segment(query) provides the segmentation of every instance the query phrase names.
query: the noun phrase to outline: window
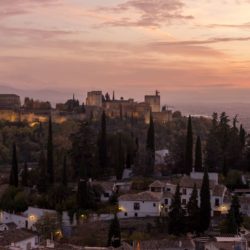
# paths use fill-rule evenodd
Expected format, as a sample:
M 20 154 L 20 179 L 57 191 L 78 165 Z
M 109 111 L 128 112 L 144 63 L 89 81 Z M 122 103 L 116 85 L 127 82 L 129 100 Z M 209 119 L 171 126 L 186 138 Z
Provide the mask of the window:
M 220 206 L 220 203 L 219 198 L 216 198 L 215 201 L 215 205 L 216 207 Z
M 182 205 L 186 205 L 186 199 L 182 199 Z
M 156 207 L 156 203 L 153 203 L 153 207 Z
M 134 210 L 140 210 L 140 203 L 134 203 Z
M 168 205 L 168 199 L 165 199 L 165 205 Z
M 104 195 L 105 199 L 106 198 L 110 197 L 109 193 L 105 192 Z
M 127 216 L 127 212 L 126 213 L 125 211 L 124 216 Z
M 169 188 L 165 189 L 169 192 L 171 191 L 171 188 Z
M 182 190 L 182 194 L 185 195 L 187 194 L 187 192 L 186 188 L 183 188 Z
M 139 214 L 135 213 L 135 217 L 138 217 L 138 215 Z

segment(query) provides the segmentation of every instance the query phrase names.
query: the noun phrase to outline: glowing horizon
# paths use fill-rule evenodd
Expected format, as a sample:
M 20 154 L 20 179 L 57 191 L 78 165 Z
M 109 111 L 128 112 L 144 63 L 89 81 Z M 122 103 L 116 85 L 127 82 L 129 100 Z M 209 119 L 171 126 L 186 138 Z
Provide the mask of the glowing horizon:
M 40 89 L 68 91 L 72 92 L 99 89 L 110 91 L 114 89 L 123 95 L 137 98 L 158 88 L 164 95 L 172 95 L 172 99 L 184 99 L 190 96 L 190 100 L 199 95 L 201 100 L 247 101 L 250 94 L 250 49 L 248 45 L 250 40 L 250 22 L 249 18 L 250 2 L 246 0 L 226 0 L 218 2 L 202 0 L 198 1 L 190 0 L 45 0 L 1 0 L 0 7 L 0 58 L 0 86 L 7 86 L 20 89 Z

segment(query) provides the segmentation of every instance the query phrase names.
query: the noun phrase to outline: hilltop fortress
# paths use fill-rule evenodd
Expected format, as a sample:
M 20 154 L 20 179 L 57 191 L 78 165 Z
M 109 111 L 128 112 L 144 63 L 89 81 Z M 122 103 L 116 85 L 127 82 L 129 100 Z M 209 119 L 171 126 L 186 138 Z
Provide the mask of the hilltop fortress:
M 102 91 L 92 91 L 87 93 L 86 104 L 86 110 L 92 112 L 95 116 L 99 114 L 101 110 L 105 110 L 107 116 L 111 118 L 131 118 L 144 119 L 148 124 L 150 116 L 150 112 L 152 112 L 153 118 L 156 122 L 165 123 L 172 120 L 172 111 L 168 110 L 164 106 L 161 110 L 161 105 L 160 96 L 158 91 L 156 91 L 155 95 L 146 95 L 143 102 L 137 102 L 133 99 L 129 99 L 125 100 L 122 96 L 120 99 L 116 99 L 113 91 L 112 99 L 108 93 L 103 95 Z
M 152 111 L 153 118 L 156 122 L 165 123 L 172 120 L 172 111 L 165 108 L 167 107 L 161 107 L 161 99 L 158 91 L 155 92 L 155 95 L 146 95 L 143 102 L 137 102 L 132 99 L 125 100 L 124 98 L 116 99 L 113 91 L 112 99 L 108 93 L 103 95 L 102 91 L 92 91 L 87 93 L 86 104 L 78 102 L 73 95 L 73 98 L 68 100 L 64 103 L 58 103 L 54 109 L 50 103 L 31 99 L 26 97 L 22 106 L 21 101 L 19 96 L 14 94 L 0 94 L 0 120 L 4 120 L 13 122 L 22 121 L 26 121 L 30 123 L 42 122 L 46 122 L 49 115 L 52 115 L 54 121 L 60 123 L 69 119 L 79 120 L 83 120 L 91 116 L 95 120 L 99 119 L 103 111 L 105 111 L 107 116 L 112 119 L 118 118 L 125 119 L 129 118 L 136 119 L 142 119 L 147 123 L 149 122 L 150 114 Z

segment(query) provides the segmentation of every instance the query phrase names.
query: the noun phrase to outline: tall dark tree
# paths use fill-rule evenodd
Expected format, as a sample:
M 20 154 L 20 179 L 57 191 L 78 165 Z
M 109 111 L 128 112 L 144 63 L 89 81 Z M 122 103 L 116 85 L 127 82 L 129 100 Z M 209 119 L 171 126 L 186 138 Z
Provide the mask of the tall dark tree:
M 234 211 L 231 209 L 230 209 L 225 222 L 225 227 L 223 231 L 223 233 L 232 234 L 237 234 L 238 230 L 238 228 L 235 217 Z
M 234 215 L 235 219 L 238 229 L 239 229 L 243 221 L 242 215 L 240 211 L 240 206 L 241 208 L 239 201 L 239 199 L 237 195 L 234 195 L 232 199 L 231 206 L 231 210 L 233 210 Z
M 176 188 L 175 194 L 171 205 L 170 207 L 169 218 L 169 234 L 177 235 L 178 236 L 184 233 L 185 233 L 185 211 L 182 207 L 181 202 L 181 197 L 179 183 Z
M 25 161 L 22 173 L 22 177 L 21 175 L 22 179 L 21 178 L 22 185 L 23 187 L 27 187 L 28 185 L 28 169 L 27 162 Z
M 62 185 L 65 187 L 67 187 L 68 183 L 68 178 L 67 163 L 67 157 L 65 154 L 63 162 L 62 177 Z
M 192 170 L 193 166 L 193 138 L 192 121 L 191 116 L 189 116 L 188 120 L 187 131 L 186 142 L 185 159 L 185 171 L 184 169 L 185 174 L 189 175 Z
M 80 178 L 84 179 L 87 178 L 92 178 L 101 175 L 100 171 L 97 171 L 97 167 L 98 163 L 97 152 L 98 151 L 96 142 L 97 140 L 96 134 L 91 126 L 91 123 L 87 122 L 88 121 L 84 121 L 79 124 L 79 130 L 71 136 L 72 145 L 71 156 L 72 160 L 71 160 L 74 172 L 73 176 L 76 180 Z
M 147 168 L 146 171 L 146 175 L 151 175 L 154 173 L 155 155 L 155 131 L 153 117 L 151 112 L 150 114 L 150 121 L 147 134 L 146 149 L 146 164 Z
M 12 158 L 12 165 L 10 174 L 10 178 L 9 182 L 10 186 L 13 186 L 18 187 L 19 182 L 18 177 L 18 162 L 17 157 L 16 144 L 14 143 L 13 142 Z
M 107 167 L 108 154 L 107 151 L 107 140 L 106 123 L 106 116 L 105 111 L 103 111 L 101 121 L 101 128 L 99 141 L 98 145 L 99 149 L 99 164 L 101 168 L 100 171 L 100 173 L 104 174 Z
M 188 221 L 188 227 L 190 231 L 190 232 L 195 233 L 193 232 L 198 233 L 200 229 L 200 210 L 198 206 L 198 194 L 196 185 L 195 184 L 192 193 L 190 197 L 190 199 L 187 205 Z
M 111 222 L 109 229 L 108 240 L 108 246 L 113 246 L 111 247 L 117 248 L 121 246 L 121 237 L 120 224 L 117 215 L 115 214 L 114 218 Z
M 80 179 L 78 183 L 77 200 L 77 205 L 78 209 L 82 209 L 86 210 L 91 209 L 95 209 L 96 204 L 95 201 L 95 195 L 90 183 L 85 179 Z
M 219 140 L 218 132 L 219 128 L 218 114 L 217 113 L 213 113 L 212 118 L 212 124 L 208 137 L 206 144 L 206 148 L 205 153 L 206 151 L 205 160 L 205 166 L 210 170 L 219 172 L 223 166 L 224 159 L 220 141 Z
M 125 163 L 124 154 L 124 150 L 123 145 L 122 136 L 123 135 L 119 134 L 118 141 L 117 151 L 116 158 L 116 176 L 118 180 L 122 179 L 123 172 Z
M 209 177 L 208 173 L 207 168 L 205 168 L 200 194 L 200 219 L 200 231 L 203 232 L 204 232 L 209 228 L 211 219 L 211 213 L 210 190 Z
M 241 149 L 243 149 L 245 147 L 246 143 L 246 132 L 242 125 L 241 124 L 240 129 L 239 135 L 240 139 Z
M 131 169 L 132 162 L 132 158 L 131 151 L 130 153 L 127 149 L 126 158 L 126 167 L 127 169 Z
M 240 206 L 238 196 L 234 195 L 231 202 L 231 206 L 225 222 L 225 227 L 224 229 L 225 233 L 236 234 L 238 233 L 243 220 L 242 216 L 240 212 Z
M 202 158 L 202 149 L 200 136 L 197 137 L 197 138 L 195 150 L 195 171 L 199 172 L 203 170 L 202 163 L 203 165 Z
M 52 123 L 52 119 L 50 115 L 49 119 L 48 128 L 48 134 L 47 151 L 47 167 L 48 181 L 50 185 L 53 185 L 54 183 L 54 164 L 53 147 L 53 138 Z
M 37 184 L 37 188 L 40 193 L 45 193 L 47 191 L 48 185 L 47 170 L 46 166 L 47 166 L 45 154 L 44 150 L 42 149 L 39 157 L 39 161 L 38 163 L 39 169 L 38 173 L 39 173 Z

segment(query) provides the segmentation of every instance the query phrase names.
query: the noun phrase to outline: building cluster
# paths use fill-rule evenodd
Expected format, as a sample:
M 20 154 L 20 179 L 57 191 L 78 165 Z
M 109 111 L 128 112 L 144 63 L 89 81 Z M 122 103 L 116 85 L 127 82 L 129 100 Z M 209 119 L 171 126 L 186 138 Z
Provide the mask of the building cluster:
M 63 116 L 66 120 L 70 117 L 76 119 L 83 119 L 87 116 L 92 116 L 99 119 L 102 112 L 104 110 L 109 118 L 122 118 L 141 119 L 148 123 L 150 118 L 150 113 L 152 113 L 153 118 L 156 122 L 165 123 L 172 120 L 172 111 L 167 109 L 165 106 L 161 107 L 161 99 L 158 91 L 156 91 L 155 95 L 146 95 L 144 101 L 145 102 L 137 102 L 132 99 L 123 99 L 125 98 L 116 99 L 114 93 L 112 99 L 109 94 L 103 95 L 102 91 L 92 91 L 87 93 L 87 96 L 85 104 L 80 102 L 73 97 L 74 98 L 68 100 L 64 103 L 57 103 L 55 108 L 52 108 L 50 102 L 36 100 L 26 97 L 22 106 L 19 95 L 9 94 L 0 94 L 0 119 L 11 121 L 22 121 L 26 120 L 29 122 L 33 122 L 37 121 L 42 122 L 47 121 L 48 115 L 52 114 L 58 119 L 54 119 L 61 121 Z
M 137 102 L 132 99 L 125 99 L 122 97 L 116 100 L 114 92 L 112 98 L 111 98 L 109 94 L 103 95 L 102 91 L 92 91 L 87 93 L 86 104 L 86 109 L 97 115 L 99 114 L 101 110 L 105 110 L 106 115 L 111 118 L 124 118 L 122 117 L 131 118 L 136 118 L 145 120 L 146 123 L 148 123 L 150 118 L 150 113 L 152 113 L 153 119 L 157 122 L 162 123 L 166 123 L 172 119 L 172 111 L 166 109 L 166 107 L 161 108 L 161 99 L 158 91 L 156 91 L 155 95 L 146 95 L 143 102 Z
M 159 216 L 168 214 L 176 188 L 177 184 L 177 180 L 157 180 L 149 185 L 148 190 L 143 192 L 137 193 L 125 194 L 119 197 L 119 208 L 120 210 L 119 215 L 121 218 L 136 217 Z M 211 216 L 219 216 L 228 213 L 230 206 L 230 194 L 226 187 L 218 182 L 218 173 L 209 173 L 210 184 L 211 204 Z M 202 184 L 203 173 L 196 172 L 192 172 L 190 176 L 184 175 L 178 182 L 180 187 L 181 197 L 181 202 L 184 209 L 187 204 L 190 199 L 193 189 L 194 185 L 196 185 L 199 197 L 200 192 Z M 200 204 L 200 199 L 198 199 L 198 204 Z

